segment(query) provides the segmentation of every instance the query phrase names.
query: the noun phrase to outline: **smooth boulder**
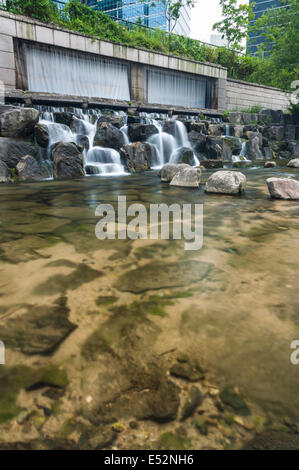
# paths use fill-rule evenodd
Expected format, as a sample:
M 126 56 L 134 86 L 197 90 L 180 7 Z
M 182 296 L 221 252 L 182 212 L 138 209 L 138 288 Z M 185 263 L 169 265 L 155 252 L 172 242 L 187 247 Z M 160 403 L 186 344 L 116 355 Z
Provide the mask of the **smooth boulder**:
M 48 128 L 45 124 L 39 123 L 37 123 L 34 128 L 34 134 L 35 140 L 37 143 L 39 145 L 44 148 L 48 147 L 50 139 L 49 136 L 49 132 Z
M 240 172 L 234 171 L 217 171 L 210 176 L 206 183 L 205 187 L 205 191 L 210 193 L 231 194 L 238 194 L 244 192 L 246 184 L 246 176 Z
M 299 168 L 299 158 L 295 158 L 297 159 L 293 159 L 289 161 L 287 165 L 288 167 Z
M 126 165 L 128 169 L 131 173 L 142 171 L 150 169 L 153 152 L 153 148 L 150 144 L 141 142 L 136 142 L 136 143 L 124 145 L 121 149 L 121 155 L 124 160 Z
M 273 177 L 266 180 L 269 192 L 271 197 L 279 199 L 290 200 L 295 200 L 299 199 L 299 181 L 293 179 L 287 178 L 277 178 Z
M 119 151 L 122 146 L 123 146 L 124 142 L 124 137 L 121 131 L 114 126 L 108 122 L 102 122 L 98 124 L 96 133 L 94 139 L 94 146 L 97 146 L 107 148 L 112 148 Z
M 196 168 L 185 168 L 181 169 L 177 172 L 173 178 L 170 183 L 171 186 L 190 187 L 199 187 L 200 177 L 201 179 L 201 171 L 199 168 L 195 169 Z
M 39 111 L 33 108 L 15 108 L 5 112 L 0 115 L 0 135 L 3 137 L 15 137 L 13 138 L 25 137 L 33 133 L 34 128 L 38 121 L 39 117 Z
M 177 172 L 184 168 L 192 168 L 187 164 L 176 164 L 168 163 L 164 165 L 160 171 L 159 176 L 161 177 L 161 181 L 164 182 L 168 182 L 172 181 L 173 178 Z
M 51 158 L 52 158 L 54 166 L 54 176 L 56 179 L 67 178 L 75 178 L 80 177 L 84 175 L 83 164 L 83 158 L 81 148 L 74 143 L 70 142 L 65 143 L 61 142 L 57 143 L 52 150 Z

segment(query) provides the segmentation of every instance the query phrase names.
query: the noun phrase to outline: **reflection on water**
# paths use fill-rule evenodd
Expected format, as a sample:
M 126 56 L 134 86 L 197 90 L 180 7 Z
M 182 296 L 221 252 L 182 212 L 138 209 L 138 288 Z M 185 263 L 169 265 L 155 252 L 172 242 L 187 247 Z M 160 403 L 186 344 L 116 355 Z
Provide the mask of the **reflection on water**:
M 190 190 L 162 184 L 154 172 L 141 176 L 117 177 L 104 180 L 92 177 L 75 181 L 11 185 L 0 186 L 1 216 L 0 339 L 6 343 L 6 365 L 0 369 L 1 387 L 5 382 L 4 393 L 0 400 L 0 439 L 11 442 L 51 438 L 68 438 L 78 446 L 90 426 L 102 426 L 119 421 L 129 428 L 117 441 L 118 449 L 138 445 L 146 449 L 157 444 L 159 436 L 172 430 L 173 424 L 168 422 L 187 390 L 181 378 L 169 379 L 168 368 L 183 354 L 206 371 L 207 377 L 199 386 L 208 393 L 210 384 L 219 389 L 227 385 L 238 388 L 249 403 L 254 415 L 264 416 L 265 422 L 282 421 L 288 416 L 299 423 L 299 368 L 290 363 L 290 343 L 299 336 L 298 255 L 299 244 L 298 227 L 299 202 L 270 200 L 265 182 L 267 177 L 287 174 L 284 170 L 243 169 L 248 181 L 247 193 L 241 197 L 206 195 L 203 190 Z M 184 241 L 119 240 L 99 241 L 95 236 L 95 207 L 101 203 L 116 204 L 119 195 L 125 195 L 128 203 L 204 203 L 204 247 L 198 252 L 183 251 Z M 223 448 L 230 445 L 230 435 L 220 424 L 206 436 L 194 431 L 194 421 L 185 422 L 184 446 Z M 238 432 L 235 444 L 250 437 L 249 427 Z M 203 407 L 218 413 L 211 398 L 206 398 Z M 133 420 L 140 420 L 138 431 L 127 424 Z M 166 439 L 161 448 L 180 446 Z M 287 173 L 298 178 L 298 170 L 287 169 Z M 161 401 L 169 403 L 167 410 L 159 408 Z M 206 170 L 204 179 L 211 173 Z

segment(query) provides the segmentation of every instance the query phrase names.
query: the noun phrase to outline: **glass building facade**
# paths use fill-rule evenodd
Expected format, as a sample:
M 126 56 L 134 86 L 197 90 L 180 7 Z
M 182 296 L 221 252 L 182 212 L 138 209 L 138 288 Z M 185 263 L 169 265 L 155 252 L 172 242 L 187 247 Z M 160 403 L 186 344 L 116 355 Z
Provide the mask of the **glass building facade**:
M 268 11 L 270 9 L 275 9 L 286 8 L 285 4 L 283 4 L 278 0 L 250 0 L 250 4 L 255 3 L 253 7 L 253 11 L 255 15 L 255 19 L 251 21 L 251 25 L 254 25 L 255 21 Z M 259 46 L 263 44 L 264 38 L 262 35 L 262 31 L 249 32 L 249 39 L 247 45 L 247 50 L 250 55 L 256 54 Z
M 157 28 L 166 31 L 170 30 L 167 20 L 165 12 L 165 6 L 163 2 L 158 0 L 154 2 L 152 0 L 148 1 L 132 0 L 80 0 L 85 4 L 92 8 L 106 13 L 116 21 L 124 21 L 141 24 L 146 27 Z M 188 36 L 190 35 L 190 28 L 191 20 L 189 7 L 183 6 L 180 13 L 180 17 L 176 24 L 170 26 L 171 31 L 177 34 Z

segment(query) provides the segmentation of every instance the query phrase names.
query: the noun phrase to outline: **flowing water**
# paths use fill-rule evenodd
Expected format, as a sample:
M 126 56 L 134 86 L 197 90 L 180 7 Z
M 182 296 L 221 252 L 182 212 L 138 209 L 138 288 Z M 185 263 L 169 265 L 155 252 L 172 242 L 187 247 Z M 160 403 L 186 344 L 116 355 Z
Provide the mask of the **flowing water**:
M 6 345 L 6 366 L 0 372 L 6 371 L 8 379 L 17 371 L 36 370 L 51 365 L 66 371 L 69 383 L 63 395 L 49 391 L 49 387 L 21 390 L 15 405 L 17 385 L 10 385 L 14 391 L 8 405 L 0 396 L 0 418 L 5 421 L 0 427 L 0 440 L 15 442 L 33 439 L 60 438 L 79 439 L 82 423 L 95 422 L 109 409 L 115 421 L 122 421 L 128 429 L 117 439 L 116 448 L 127 448 L 137 444 L 144 449 L 154 446 L 160 434 L 183 428 L 196 448 L 222 448 L 229 445 L 229 438 L 223 436 L 221 425 L 211 428 L 207 437 L 196 432 L 192 420 L 160 424 L 141 419 L 137 432 L 128 425 L 139 405 L 142 390 L 151 388 L 145 367 L 157 367 L 157 375 L 168 370 L 180 353 L 199 362 L 208 376 L 200 385 L 207 394 L 202 407 L 218 417 L 220 412 L 211 408 L 214 398 L 209 397 L 209 387 L 221 388 L 227 385 L 238 388 L 245 397 L 254 416 L 266 423 L 283 423 L 286 418 L 299 423 L 299 367 L 290 363 L 290 343 L 299 336 L 298 256 L 299 246 L 298 225 L 299 206 L 297 201 L 270 200 L 265 181 L 270 176 L 299 177 L 298 169 L 261 169 L 255 170 L 244 169 L 248 182 L 245 196 L 237 197 L 205 194 L 203 189 L 177 188 L 161 183 L 155 172 L 130 177 L 120 176 L 100 180 L 93 176 L 74 181 L 56 181 L 30 184 L 4 185 L 0 187 L 1 226 L 0 334 Z M 127 204 L 142 203 L 147 207 L 152 203 L 204 203 L 204 245 L 200 251 L 184 251 L 182 240 L 98 240 L 95 236 L 95 208 L 100 203 L 117 204 L 118 195 L 127 196 Z M 23 409 L 36 412 L 25 426 L 3 419 L 5 405 L 13 417 Z M 234 446 L 250 437 L 250 431 L 239 425 Z M 174 378 L 184 397 L 187 382 Z M 52 415 L 45 417 L 41 406 L 52 409 Z M 73 328 L 60 318 L 67 313 Z M 210 173 L 208 169 L 203 176 L 204 182 Z
M 41 114 L 40 123 L 47 127 L 49 138 L 49 143 L 47 151 L 47 162 L 51 167 L 51 160 L 50 158 L 52 146 L 58 142 L 71 142 L 80 143 L 79 138 L 85 135 L 88 139 L 89 145 L 89 149 L 84 149 L 83 155 L 84 159 L 84 166 L 86 174 L 97 174 L 103 176 L 112 176 L 126 174 L 124 166 L 121 160 L 120 153 L 114 149 L 94 146 L 94 139 L 97 127 L 97 121 L 101 114 L 100 110 L 88 110 L 88 113 L 83 113 L 82 109 L 78 108 L 72 109 L 75 114 L 72 125 L 72 129 L 63 124 L 55 122 L 55 112 L 60 112 L 67 111 L 67 108 L 49 108 L 45 111 L 43 107 L 40 107 Z M 180 149 L 190 149 L 193 153 L 193 163 L 195 166 L 199 165 L 199 161 L 192 149 L 184 123 L 178 120 L 171 120 L 174 124 L 174 136 L 169 133 L 163 131 L 163 125 L 160 121 L 155 119 L 144 113 L 144 122 L 155 125 L 158 131 L 147 140 L 152 145 L 154 150 L 153 155 L 152 168 L 155 169 L 161 168 L 166 162 L 177 163 L 180 158 Z M 125 122 L 121 129 L 124 144 L 130 144 L 127 121 L 127 117 L 125 113 L 115 112 L 116 115 L 122 115 Z

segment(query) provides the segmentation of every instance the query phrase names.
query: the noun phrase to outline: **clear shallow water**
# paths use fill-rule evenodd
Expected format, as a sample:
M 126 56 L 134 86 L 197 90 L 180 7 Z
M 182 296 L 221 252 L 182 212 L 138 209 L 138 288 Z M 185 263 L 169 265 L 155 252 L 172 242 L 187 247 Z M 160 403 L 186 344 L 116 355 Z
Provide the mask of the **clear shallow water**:
M 203 186 L 198 190 L 177 188 L 161 183 L 155 173 L 102 179 L 92 176 L 78 180 L 0 186 L 1 235 L 0 314 L 0 334 L 6 338 L 6 367 L 20 365 L 34 368 L 55 363 L 66 370 L 70 383 L 64 401 L 64 417 L 94 411 L 94 406 L 113 399 L 121 391 L 127 390 L 132 376 L 136 377 L 136 370 L 145 364 L 165 360 L 166 368 L 179 351 L 197 360 L 209 373 L 210 379 L 218 388 L 228 384 L 239 388 L 257 414 L 264 414 L 274 420 L 289 416 L 299 422 L 299 367 L 290 364 L 290 343 L 299 337 L 298 253 L 299 245 L 299 202 L 269 200 L 265 179 L 271 176 L 299 176 L 298 170 L 263 169 L 242 169 L 247 178 L 247 192 L 242 197 L 204 195 Z M 116 204 L 118 195 L 125 195 L 128 203 L 204 203 L 204 247 L 199 251 L 184 252 L 183 241 L 120 240 L 99 241 L 94 233 L 96 223 L 95 208 L 100 203 Z M 54 333 L 45 321 L 28 322 L 28 314 L 45 309 L 50 318 L 55 305 L 67 305 L 69 320 L 76 328 L 58 324 L 57 331 L 64 328 L 68 332 L 56 342 L 54 350 L 45 354 L 45 344 L 40 338 Z M 0 436 L 8 440 L 24 439 L 14 427 L 0 429 Z M 31 394 L 23 394 L 19 399 L 23 407 L 30 407 Z M 48 432 L 55 434 L 62 423 L 57 419 Z M 204 171 L 203 181 L 211 172 Z M 27 344 L 35 345 L 34 352 Z

